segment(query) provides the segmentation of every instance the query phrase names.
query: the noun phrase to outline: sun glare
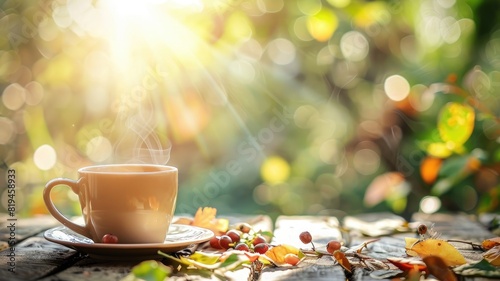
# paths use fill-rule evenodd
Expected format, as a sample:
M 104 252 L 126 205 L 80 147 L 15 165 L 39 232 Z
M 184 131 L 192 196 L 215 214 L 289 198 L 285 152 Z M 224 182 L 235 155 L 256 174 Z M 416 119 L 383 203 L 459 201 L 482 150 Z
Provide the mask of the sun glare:
M 109 43 L 109 50 L 114 61 L 122 69 L 131 68 L 130 61 L 136 53 L 151 54 L 149 60 L 159 61 L 159 58 L 172 57 L 182 60 L 187 58 L 194 53 L 199 42 L 198 35 L 187 26 L 180 21 L 183 14 L 203 11 L 203 4 L 197 0 L 183 1 L 173 0 L 167 1 L 153 0 L 143 1 L 121 0 L 101 0 L 100 5 L 108 23 L 108 29 L 104 37 Z

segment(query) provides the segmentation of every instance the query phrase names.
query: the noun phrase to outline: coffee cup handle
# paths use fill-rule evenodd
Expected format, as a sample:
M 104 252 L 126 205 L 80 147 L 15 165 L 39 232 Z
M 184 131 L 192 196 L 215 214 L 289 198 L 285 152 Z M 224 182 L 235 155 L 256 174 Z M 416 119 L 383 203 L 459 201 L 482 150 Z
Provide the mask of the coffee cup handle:
M 51 199 L 50 195 L 52 188 L 58 185 L 64 185 L 69 186 L 77 195 L 79 189 L 78 182 L 70 179 L 62 178 L 58 178 L 52 180 L 47 183 L 44 189 L 43 194 L 43 199 L 47 208 L 53 217 L 63 224 L 63 225 L 77 233 L 86 237 L 90 237 L 90 233 L 86 227 L 75 223 L 71 221 L 58 210 Z

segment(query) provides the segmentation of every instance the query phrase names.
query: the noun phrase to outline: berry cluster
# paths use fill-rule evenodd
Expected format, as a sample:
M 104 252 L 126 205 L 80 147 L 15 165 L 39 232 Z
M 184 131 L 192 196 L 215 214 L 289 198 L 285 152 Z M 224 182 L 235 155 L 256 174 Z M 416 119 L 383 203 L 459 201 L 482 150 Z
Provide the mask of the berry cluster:
M 326 248 L 327 252 L 331 254 L 332 254 L 336 251 L 340 250 L 342 245 L 341 244 L 339 241 L 335 240 L 331 240 L 327 243 Z M 312 240 L 312 236 L 309 231 L 305 231 L 301 233 L 300 232 L 299 239 L 300 239 L 302 243 L 307 244 L 311 243 L 313 250 L 315 250 L 314 244 L 313 244 Z
M 261 254 L 265 254 L 271 246 L 267 242 L 266 238 L 258 232 L 255 232 L 250 225 L 246 223 L 242 223 L 235 228 L 227 231 L 224 235 L 218 236 L 213 237 L 210 241 L 210 246 L 215 249 L 222 249 L 224 250 L 233 249 L 242 251 L 253 252 Z

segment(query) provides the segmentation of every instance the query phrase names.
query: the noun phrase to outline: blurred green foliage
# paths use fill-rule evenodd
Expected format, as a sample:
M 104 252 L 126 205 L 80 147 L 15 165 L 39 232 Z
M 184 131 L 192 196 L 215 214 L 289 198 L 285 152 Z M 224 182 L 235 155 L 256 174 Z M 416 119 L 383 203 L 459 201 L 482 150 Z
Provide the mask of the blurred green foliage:
M 0 3 L 0 141 L 1 173 L 6 176 L 8 168 L 16 171 L 18 213 L 28 216 L 47 212 L 40 196 L 45 183 L 53 177 L 76 177 L 76 169 L 86 165 L 125 162 L 167 163 L 180 168 L 180 185 L 177 213 L 193 213 L 200 206 L 214 206 L 222 213 L 311 214 L 338 214 L 388 210 L 404 215 L 417 211 L 440 211 L 490 212 L 499 210 L 499 151 L 500 29 L 500 2 L 483 0 L 368 1 L 356 0 L 280 0 L 156 1 L 78 0 L 8 1 Z M 58 204 L 69 214 L 80 214 L 77 199 L 66 187 L 60 187 L 55 195 Z M 2 188 L 2 205 L 6 208 L 6 188 Z

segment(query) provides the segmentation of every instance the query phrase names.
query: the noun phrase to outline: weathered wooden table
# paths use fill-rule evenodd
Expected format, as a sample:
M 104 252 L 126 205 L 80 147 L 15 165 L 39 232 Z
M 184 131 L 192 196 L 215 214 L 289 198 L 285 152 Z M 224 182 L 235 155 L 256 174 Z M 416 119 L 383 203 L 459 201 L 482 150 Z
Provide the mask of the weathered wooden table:
M 121 280 L 126 277 L 134 266 L 142 260 L 128 260 L 124 261 L 97 259 L 68 247 L 46 240 L 43 235 L 46 230 L 59 226 L 58 222 L 48 216 L 13 220 L 6 216 L 1 217 L 3 224 L 0 231 L 0 240 L 5 248 L 0 252 L 0 280 L 45 280 Z M 230 222 L 247 222 L 253 225 L 255 229 L 272 230 L 275 236 L 273 244 L 284 243 L 302 248 L 307 247 L 299 241 L 298 234 L 306 229 L 312 233 L 317 249 L 323 248 L 330 239 L 343 239 L 347 246 L 356 246 L 376 236 L 381 239 L 374 243 L 369 244 L 364 254 L 383 260 L 387 257 L 406 257 L 404 237 L 417 237 L 415 232 L 403 232 L 406 226 L 401 218 L 388 214 L 367 214 L 358 216 L 346 217 L 342 220 L 342 226 L 350 232 L 340 232 L 338 219 L 334 217 L 288 216 L 280 217 L 274 222 L 265 216 L 238 216 L 229 218 Z M 306 259 L 297 266 L 284 268 L 274 267 L 264 268 L 260 274 L 251 276 L 251 269 L 245 268 L 226 274 L 227 280 L 315 280 L 379 280 L 370 270 L 355 268 L 352 274 L 347 276 L 343 268 L 328 255 L 321 258 Z M 442 234 L 442 239 L 459 239 L 479 243 L 485 239 L 496 237 L 485 226 L 477 220 L 465 215 L 455 215 L 437 214 L 431 215 L 415 214 L 412 221 L 434 224 L 434 229 Z M 168 280 L 213 280 L 208 278 L 195 275 L 176 274 Z M 483 277 L 461 277 L 461 280 L 493 280 Z M 465 251 L 474 252 L 468 245 L 462 245 Z M 158 255 L 158 260 L 166 262 L 162 257 Z M 10 240 L 12 247 L 7 247 Z

